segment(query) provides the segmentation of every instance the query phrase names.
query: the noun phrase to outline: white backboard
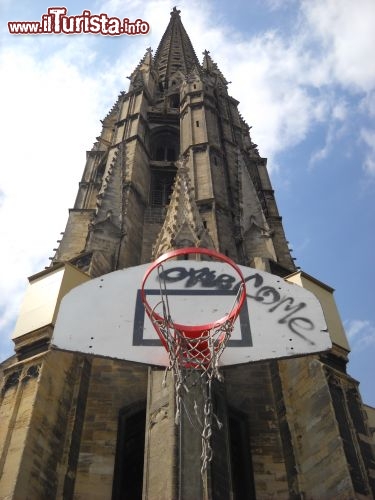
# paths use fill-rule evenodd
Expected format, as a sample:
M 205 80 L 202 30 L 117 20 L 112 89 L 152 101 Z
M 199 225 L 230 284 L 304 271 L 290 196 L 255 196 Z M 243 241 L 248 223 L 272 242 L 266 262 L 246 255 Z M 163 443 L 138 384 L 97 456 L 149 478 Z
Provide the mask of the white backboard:
M 54 348 L 162 366 L 168 366 L 168 356 L 145 312 L 140 293 L 142 281 L 149 264 L 113 272 L 78 286 L 67 294 L 62 301 L 56 323 L 52 342 Z M 280 277 L 248 267 L 239 266 L 246 281 L 247 297 L 236 324 L 230 340 L 220 360 L 220 365 L 229 365 L 301 355 L 324 351 L 332 347 L 320 303 L 312 293 L 299 286 L 288 283 Z M 236 293 L 239 278 L 231 267 L 221 262 L 186 260 L 172 260 L 163 264 L 164 270 L 162 277 L 167 287 L 171 313 L 174 322 L 191 325 L 204 324 L 221 318 L 231 309 Z M 155 305 L 160 301 L 160 280 L 154 271 L 147 280 L 146 289 L 149 300 Z

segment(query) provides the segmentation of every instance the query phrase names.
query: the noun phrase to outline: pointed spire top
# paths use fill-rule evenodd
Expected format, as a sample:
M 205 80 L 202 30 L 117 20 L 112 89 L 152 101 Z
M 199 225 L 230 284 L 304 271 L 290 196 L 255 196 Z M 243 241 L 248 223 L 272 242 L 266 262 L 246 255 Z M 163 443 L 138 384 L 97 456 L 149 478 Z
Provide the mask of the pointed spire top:
M 175 6 L 171 13 L 170 21 L 156 51 L 154 60 L 155 64 L 155 68 L 159 74 L 159 78 L 165 88 L 168 87 L 168 82 L 172 75 L 179 71 L 187 75 L 195 64 L 200 66 L 200 64 L 188 35 L 181 21 L 180 12 Z
M 204 50 L 203 54 L 204 56 L 202 64 L 203 70 L 214 75 L 221 80 L 222 84 L 226 87 L 229 82 L 225 78 L 220 70 L 217 65 L 212 58 L 209 51 L 208 50 Z
M 213 60 L 210 54 L 210 51 L 206 50 L 204 50 L 202 54 L 204 55 L 202 66 L 204 67 L 202 68 L 210 71 L 219 72 L 221 73 L 217 65 Z
M 150 46 L 146 51 L 144 55 L 141 59 L 139 63 L 130 76 L 126 77 L 131 81 L 130 85 L 129 90 L 133 90 L 137 88 L 142 88 L 144 84 L 144 78 L 141 72 L 149 71 L 152 65 L 152 50 Z
M 132 73 L 128 78 L 131 79 L 137 71 L 139 71 L 143 65 L 151 65 L 152 61 L 152 51 L 151 47 L 148 47 L 144 55 L 140 60 L 140 61 L 135 69 Z

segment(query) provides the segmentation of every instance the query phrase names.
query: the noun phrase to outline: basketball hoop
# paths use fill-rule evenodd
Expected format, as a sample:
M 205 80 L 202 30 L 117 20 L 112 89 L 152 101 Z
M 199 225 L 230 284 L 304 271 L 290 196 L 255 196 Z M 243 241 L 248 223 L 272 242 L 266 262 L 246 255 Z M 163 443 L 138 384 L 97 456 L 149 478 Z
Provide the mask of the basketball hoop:
M 141 296 L 145 309 L 160 339 L 170 356 L 174 354 L 178 357 L 178 362 L 181 367 L 206 370 L 213 362 L 218 360 L 233 330 L 233 325 L 239 314 L 246 297 L 246 291 L 244 279 L 242 273 L 236 264 L 229 258 L 213 250 L 202 248 L 189 247 L 172 251 L 161 256 L 150 266 L 145 275 L 142 283 Z M 222 318 L 204 324 L 194 325 L 181 324 L 177 318 L 176 322 L 172 317 L 166 282 L 163 278 L 164 263 L 177 257 L 191 255 L 191 254 L 207 256 L 224 263 L 234 269 L 240 280 L 234 300 L 228 312 Z M 153 271 L 157 271 L 157 278 L 159 282 L 160 300 L 156 305 L 152 306 L 148 301 L 146 283 Z
M 213 378 L 222 379 L 219 369 L 219 360 L 233 331 L 234 325 L 246 297 L 246 288 L 244 278 L 240 269 L 231 259 L 211 249 L 190 247 L 171 251 L 161 256 L 151 264 L 142 281 L 141 296 L 146 312 L 152 323 L 169 357 L 169 365 L 167 369 L 173 372 L 176 397 L 176 425 L 180 420 L 181 408 L 185 408 L 182 397 L 196 384 L 197 376 L 192 376 L 193 372 L 198 372 L 202 381 L 202 387 L 207 387 L 203 395 L 204 402 L 203 419 L 199 416 L 195 408 L 196 418 L 202 437 L 202 473 L 206 470 L 208 462 L 212 459 L 212 450 L 210 444 L 210 436 L 212 432 L 212 422 L 215 417 L 219 428 L 221 424 L 213 413 L 211 391 L 211 386 Z M 169 282 L 174 282 L 182 277 L 178 273 L 179 267 L 169 269 L 165 267 L 167 262 L 182 256 L 188 256 L 195 255 L 208 257 L 229 267 L 239 280 L 237 284 L 227 296 L 230 300 L 220 318 L 196 325 L 171 316 L 176 314 L 172 301 L 173 289 L 167 286 Z M 151 277 L 158 285 L 157 292 L 150 283 L 146 286 Z M 189 304 L 191 310 L 190 319 L 194 319 L 196 310 Z M 203 282 L 202 288 L 209 287 L 211 283 Z M 236 280 L 228 274 L 222 274 L 229 279 Z M 198 278 L 194 276 L 195 280 L 203 279 L 198 273 Z M 214 290 L 210 296 L 215 298 Z M 210 279 L 215 274 L 211 272 Z M 172 277 L 167 278 L 171 272 Z M 191 415 L 188 415 L 191 422 Z

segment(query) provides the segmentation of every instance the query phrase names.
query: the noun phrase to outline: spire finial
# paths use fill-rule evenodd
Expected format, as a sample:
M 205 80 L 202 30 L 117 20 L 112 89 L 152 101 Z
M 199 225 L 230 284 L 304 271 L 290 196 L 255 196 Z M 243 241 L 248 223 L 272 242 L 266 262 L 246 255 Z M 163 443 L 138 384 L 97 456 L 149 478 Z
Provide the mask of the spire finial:
M 205 56 L 208 56 L 210 53 L 210 51 L 206 50 L 204 50 L 202 54 Z
M 176 16 L 180 17 L 180 13 L 181 11 L 176 8 L 178 7 L 174 6 L 173 9 L 170 14 L 172 15 L 170 16 Z

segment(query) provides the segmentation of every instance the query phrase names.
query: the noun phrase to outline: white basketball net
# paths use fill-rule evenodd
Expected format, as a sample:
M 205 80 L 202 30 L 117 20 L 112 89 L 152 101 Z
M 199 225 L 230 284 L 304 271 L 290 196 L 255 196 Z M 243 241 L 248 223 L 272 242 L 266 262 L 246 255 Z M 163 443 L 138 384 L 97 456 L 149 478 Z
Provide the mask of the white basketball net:
M 176 405 L 175 422 L 177 426 L 180 422 L 181 412 L 185 411 L 191 424 L 200 430 L 202 440 L 201 469 L 202 476 L 206 470 L 208 463 L 212 460 L 213 452 L 210 440 L 212 433 L 212 427 L 214 420 L 220 430 L 222 425 L 213 410 L 212 393 L 212 380 L 216 379 L 222 382 L 223 378 L 219 370 L 219 359 L 227 344 L 233 330 L 236 317 L 232 317 L 231 313 L 238 303 L 243 288 L 239 287 L 231 309 L 228 314 L 228 320 L 201 332 L 197 338 L 188 338 L 185 333 L 176 327 L 172 317 L 169 305 L 166 284 L 159 269 L 163 270 L 161 264 L 158 269 L 160 288 L 160 300 L 153 309 L 147 311 L 150 318 L 155 328 L 165 343 L 169 356 L 169 365 L 166 370 L 163 382 L 165 386 L 167 372 L 172 371 L 174 380 Z M 198 403 L 194 400 L 194 415 L 189 411 L 184 403 L 184 397 L 193 387 L 198 385 L 196 372 L 200 373 L 200 378 L 203 395 L 203 412 L 199 413 Z M 157 308 L 162 308 L 162 313 L 156 313 Z

